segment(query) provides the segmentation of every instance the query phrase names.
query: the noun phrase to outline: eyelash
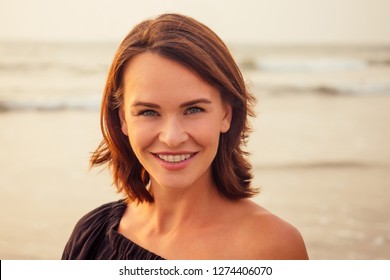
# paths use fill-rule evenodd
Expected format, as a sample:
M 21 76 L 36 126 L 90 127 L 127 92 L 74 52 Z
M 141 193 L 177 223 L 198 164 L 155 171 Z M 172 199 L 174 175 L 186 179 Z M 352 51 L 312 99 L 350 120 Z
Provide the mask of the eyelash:
M 152 117 L 158 116 L 158 113 L 153 110 L 144 110 L 140 112 L 139 112 L 138 116 L 139 114 L 139 116 Z
M 187 107 L 186 114 L 194 114 L 204 112 L 204 109 L 203 109 L 199 107 L 189 107 L 188 109 Z
M 158 114 L 156 111 L 148 109 L 148 110 L 139 111 L 138 116 L 153 117 L 159 116 L 159 112 Z M 185 114 L 186 115 L 190 115 L 199 113 L 204 112 L 204 109 L 203 109 L 199 107 L 190 107 L 186 109 Z

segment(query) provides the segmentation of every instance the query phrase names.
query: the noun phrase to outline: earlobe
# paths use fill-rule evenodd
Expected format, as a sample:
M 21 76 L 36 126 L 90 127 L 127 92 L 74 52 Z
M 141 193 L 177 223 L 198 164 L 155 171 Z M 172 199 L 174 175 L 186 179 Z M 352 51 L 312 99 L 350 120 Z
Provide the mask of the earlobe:
M 121 129 L 122 133 L 128 136 L 128 132 L 127 125 L 125 118 L 125 114 L 123 108 L 124 107 L 120 107 L 118 111 L 119 111 L 119 116 L 121 125 Z
M 224 117 L 222 121 L 221 128 L 221 133 L 226 133 L 230 128 L 232 116 L 232 108 L 230 104 L 226 104 L 225 108 L 225 112 Z

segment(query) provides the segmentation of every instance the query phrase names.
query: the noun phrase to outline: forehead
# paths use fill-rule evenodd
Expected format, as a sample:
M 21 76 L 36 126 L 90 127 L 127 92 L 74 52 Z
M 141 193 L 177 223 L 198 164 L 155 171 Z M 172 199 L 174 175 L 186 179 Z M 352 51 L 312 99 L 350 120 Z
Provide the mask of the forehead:
M 154 98 L 156 99 L 170 97 L 178 99 L 205 97 L 203 98 L 220 98 L 219 91 L 213 86 L 207 83 L 195 73 L 189 69 L 175 61 L 154 53 L 146 52 L 136 56 L 130 61 L 125 70 L 123 79 L 125 99 Z

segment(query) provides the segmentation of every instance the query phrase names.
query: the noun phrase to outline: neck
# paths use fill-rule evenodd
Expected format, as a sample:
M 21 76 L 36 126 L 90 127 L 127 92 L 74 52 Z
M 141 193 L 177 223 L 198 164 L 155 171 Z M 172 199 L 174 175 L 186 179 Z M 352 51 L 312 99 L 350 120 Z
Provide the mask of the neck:
M 191 228 L 198 226 L 205 226 L 209 223 L 211 218 L 226 200 L 219 194 L 215 186 L 210 184 L 205 184 L 185 189 L 167 189 L 152 183 L 151 190 L 155 199 L 155 203 L 144 203 L 139 205 L 139 214 L 143 216 L 147 228 L 150 233 L 157 234 L 168 234 L 176 232 L 180 229 Z

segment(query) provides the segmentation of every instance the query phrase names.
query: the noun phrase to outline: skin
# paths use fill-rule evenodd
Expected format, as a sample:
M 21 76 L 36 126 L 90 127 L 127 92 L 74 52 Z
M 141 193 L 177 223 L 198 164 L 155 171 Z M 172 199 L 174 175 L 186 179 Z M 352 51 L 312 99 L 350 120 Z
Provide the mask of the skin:
M 127 208 L 119 224 L 118 231 L 123 235 L 144 248 L 167 259 L 307 259 L 306 249 L 300 234 L 295 228 L 248 199 L 233 201 L 227 200 L 217 192 L 211 173 L 211 164 L 216 153 L 220 134 L 229 131 L 232 114 L 231 106 L 222 101 L 219 91 L 182 65 L 156 54 L 147 52 L 136 56 L 129 64 L 124 74 L 124 102 L 120 112 L 122 132 L 128 136 L 131 146 L 140 162 L 151 176 L 150 191 L 155 199 L 155 203 L 130 203 Z M 168 161 L 182 161 L 173 163 Z

